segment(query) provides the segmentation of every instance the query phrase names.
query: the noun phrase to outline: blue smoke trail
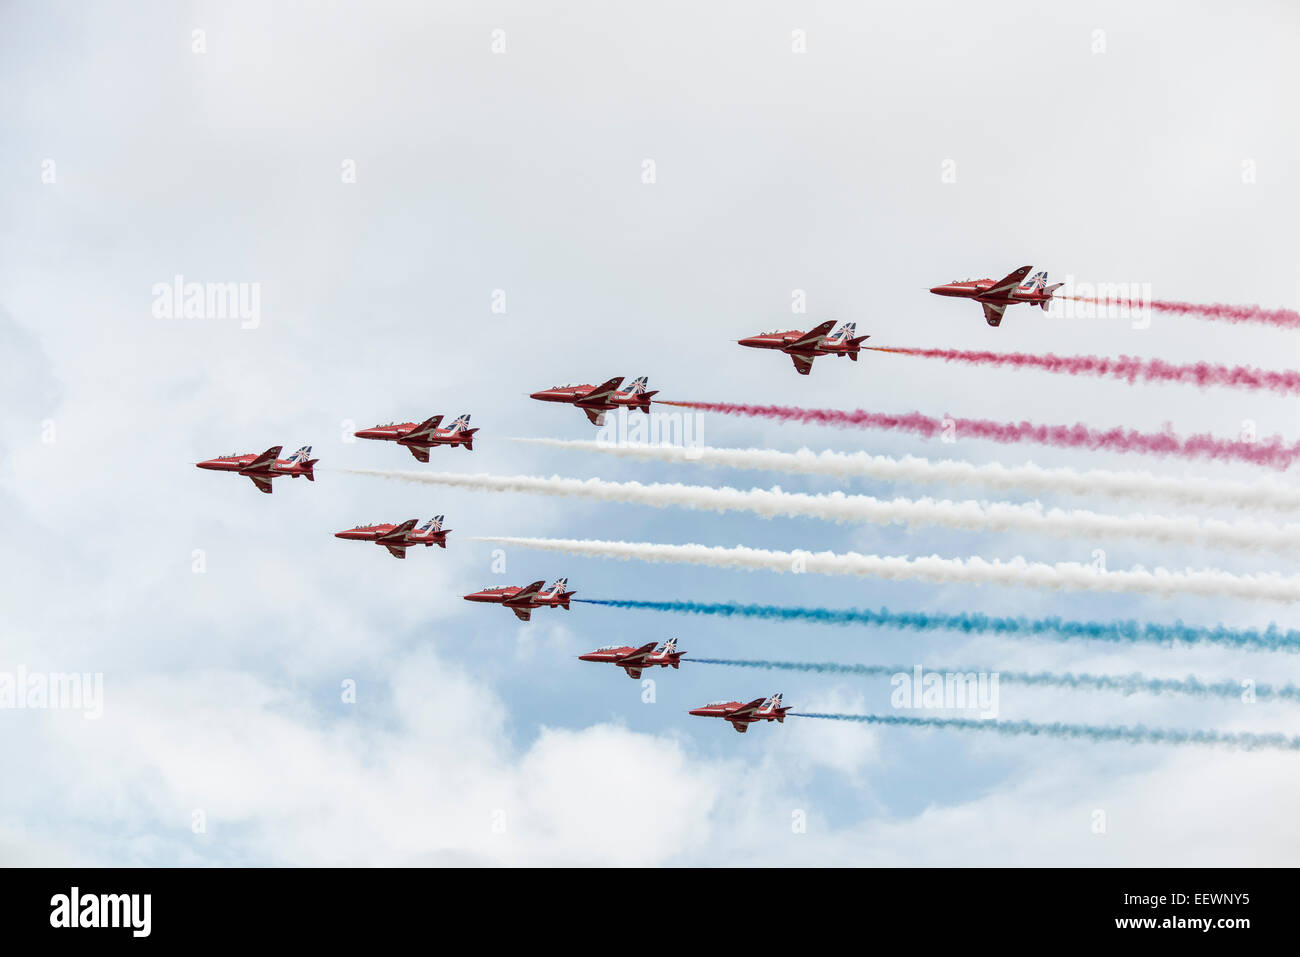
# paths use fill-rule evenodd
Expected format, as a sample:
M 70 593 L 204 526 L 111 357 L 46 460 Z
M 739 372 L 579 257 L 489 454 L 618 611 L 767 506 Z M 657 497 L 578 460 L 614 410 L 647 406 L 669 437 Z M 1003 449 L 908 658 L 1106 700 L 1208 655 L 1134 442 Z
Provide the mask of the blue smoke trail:
M 1241 750 L 1276 749 L 1300 752 L 1300 737 L 1289 737 L 1279 733 L 1223 732 L 1211 730 L 1186 730 L 1150 728 L 1143 726 L 1106 726 L 1018 721 L 1007 722 L 952 718 L 936 718 L 867 714 L 806 713 L 790 712 L 790 716 L 924 728 L 989 731 L 1008 736 L 1029 735 L 1091 740 L 1097 742 L 1122 742 L 1156 744 L 1222 746 Z
M 875 610 L 851 609 L 842 610 L 730 603 L 705 603 L 672 601 L 600 600 L 573 599 L 588 603 L 613 607 L 732 617 L 739 617 L 845 625 L 858 624 L 926 632 L 946 630 L 968 633 L 984 633 L 1010 637 L 1034 637 L 1075 638 L 1122 643 L 1189 644 L 1219 644 L 1241 649 L 1300 651 L 1300 632 L 1270 624 L 1266 630 L 1187 625 L 1179 621 L 1172 624 L 1140 623 L 1134 620 L 1102 621 L 1074 621 L 1058 618 L 995 617 L 977 613 L 931 614 L 920 612 L 892 612 L 886 608 Z
M 1072 689 L 1114 691 L 1129 695 L 1136 693 L 1173 693 L 1197 696 L 1242 697 L 1246 690 L 1237 680 L 1204 682 L 1193 676 L 1182 679 L 1153 678 L 1139 673 L 1112 675 L 1036 672 L 996 671 L 999 680 L 1033 686 L 1063 687 Z M 809 673 L 878 676 L 913 673 L 911 666 L 904 666 L 709 658 L 692 657 L 684 660 L 691 663 L 805 672 Z M 1251 690 L 1257 700 L 1279 699 L 1300 701 L 1300 687 L 1290 683 L 1282 686 L 1257 685 Z M 979 673 L 994 673 L 993 669 L 960 668 L 931 666 L 926 671 L 962 674 Z

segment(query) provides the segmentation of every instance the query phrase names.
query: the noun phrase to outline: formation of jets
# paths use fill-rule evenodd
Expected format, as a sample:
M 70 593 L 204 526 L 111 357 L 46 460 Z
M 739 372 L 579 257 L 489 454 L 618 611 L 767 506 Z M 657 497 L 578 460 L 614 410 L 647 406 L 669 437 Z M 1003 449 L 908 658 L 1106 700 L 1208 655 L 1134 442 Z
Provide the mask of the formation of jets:
M 582 661 L 612 664 L 623 669 L 630 678 L 640 680 L 643 670 L 657 666 L 678 669 L 685 652 L 677 651 L 677 638 L 670 638 L 661 645 L 653 641 L 638 647 L 626 645 L 608 645 L 577 657 Z M 792 707 L 783 705 L 781 693 L 769 697 L 756 699 L 747 703 L 736 701 L 717 701 L 689 711 L 690 715 L 725 718 L 737 732 L 745 733 L 751 723 L 765 721 L 782 723 Z
M 981 304 L 987 324 L 994 327 L 999 326 L 1006 308 L 1017 303 L 1037 304 L 1046 312 L 1055 291 L 1064 283 L 1047 285 L 1047 271 L 1041 271 L 1029 276 L 1032 266 L 1022 266 L 1001 280 L 983 279 L 972 279 L 956 281 L 932 287 L 931 293 L 942 296 L 973 299 Z
M 857 361 L 862 343 L 870 336 L 855 337 L 856 323 L 845 323 L 832 334 L 835 323 L 832 319 L 805 332 L 797 330 L 777 331 L 765 333 L 739 340 L 740 345 L 753 348 L 778 350 L 790 356 L 797 372 L 802 375 L 809 375 L 815 358 L 828 355 L 847 356 L 852 361 Z
M 443 529 L 444 515 L 437 515 L 420 527 L 415 529 L 417 519 L 410 519 L 400 524 L 359 525 L 353 528 L 335 533 L 335 537 L 342 539 L 374 542 L 387 548 L 394 557 L 404 560 L 407 547 L 417 545 L 446 547 L 446 537 L 452 529 Z
M 649 415 L 652 398 L 658 390 L 648 390 L 648 377 L 643 376 L 633 380 L 626 391 L 619 391 L 624 377 L 616 377 L 598 385 L 585 384 L 556 386 L 530 394 L 530 398 L 542 401 L 568 403 L 584 411 L 590 421 L 596 425 L 603 425 L 605 413 L 620 408 L 641 411 Z
M 543 592 L 544 580 L 536 581 L 526 586 L 499 586 L 486 589 L 463 596 L 466 601 L 502 604 L 510 609 L 520 621 L 530 621 L 532 610 L 543 607 L 558 607 L 569 611 L 571 597 L 577 592 L 565 591 L 568 578 L 560 578 L 547 590 Z
M 436 415 L 418 424 L 411 422 L 382 424 L 355 432 L 356 437 L 366 439 L 392 441 L 407 448 L 416 459 L 422 463 L 429 462 L 429 449 L 438 446 L 464 447 L 468 451 L 473 451 L 473 438 L 478 428 L 469 428 L 470 414 L 466 413 L 455 419 L 448 429 L 439 428 L 444 416 Z
M 611 663 L 624 669 L 629 677 L 639 680 L 643 669 L 657 666 L 679 668 L 681 659 L 685 652 L 676 651 L 677 638 L 670 638 L 661 646 L 656 642 L 650 642 L 637 648 L 623 645 L 613 645 L 603 646 L 590 653 L 578 656 L 583 661 Z
M 1023 266 L 997 282 L 991 279 L 962 280 L 933 287 L 931 293 L 979 302 L 989 326 L 999 326 L 1007 306 L 1025 303 L 1047 309 L 1060 283 L 1048 285 L 1046 271 L 1030 274 L 1032 266 Z M 856 325 L 849 321 L 836 328 L 833 319 L 808 330 L 771 331 L 737 341 L 745 347 L 779 351 L 789 356 L 798 374 L 808 376 L 817 357 L 843 355 L 856 362 L 867 336 L 856 336 Z M 648 389 L 648 377 L 641 376 L 623 388 L 623 376 L 600 383 L 556 386 L 529 394 L 535 400 L 569 404 L 581 410 L 594 425 L 604 425 L 606 413 L 620 409 L 649 413 L 656 391 Z M 471 452 L 477 428 L 471 428 L 467 412 L 442 429 L 442 414 L 419 422 L 388 423 L 355 432 L 357 438 L 392 442 L 406 447 L 419 462 L 428 463 L 431 449 L 439 446 L 462 447 Z M 259 454 L 228 454 L 196 463 L 201 469 L 234 472 L 249 478 L 260 491 L 270 494 L 274 478 L 303 476 L 314 482 L 311 446 L 303 446 L 286 459 L 280 459 L 281 445 Z M 417 528 L 416 520 L 359 526 L 334 533 L 338 539 L 373 542 L 386 548 L 395 558 L 404 559 L 408 548 L 416 545 L 447 547 L 443 515 L 437 515 Z M 569 609 L 573 591 L 567 591 L 567 578 L 560 578 L 547 589 L 543 579 L 524 586 L 499 586 L 464 595 L 466 601 L 505 605 L 522 621 L 528 622 L 534 609 L 546 607 Z M 661 644 L 608 645 L 577 657 L 582 661 L 612 664 L 637 680 L 647 668 L 679 668 L 685 652 L 678 651 L 676 637 Z M 719 701 L 689 711 L 690 715 L 722 718 L 743 734 L 753 722 L 783 722 L 788 710 L 779 694 L 747 702 Z

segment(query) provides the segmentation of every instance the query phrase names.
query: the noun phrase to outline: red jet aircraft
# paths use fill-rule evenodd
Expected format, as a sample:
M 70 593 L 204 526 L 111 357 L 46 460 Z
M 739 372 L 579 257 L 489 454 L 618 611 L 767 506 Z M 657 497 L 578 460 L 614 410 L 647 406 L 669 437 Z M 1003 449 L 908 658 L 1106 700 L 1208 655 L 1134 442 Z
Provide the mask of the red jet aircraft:
M 260 454 L 231 454 L 196 463 L 197 467 L 204 469 L 235 472 L 249 477 L 259 490 L 268 494 L 272 492 L 272 479 L 286 475 L 297 477 L 302 474 L 310 481 L 314 481 L 313 468 L 319 459 L 310 459 L 311 446 L 302 447 L 286 460 L 278 459 L 282 446 L 275 446 Z
M 1055 290 L 1065 284 L 1047 285 L 1047 271 L 1041 271 L 1026 278 L 1033 266 L 1023 266 L 996 283 L 990 279 L 969 279 L 933 287 L 930 291 L 936 295 L 974 299 L 982 305 L 987 323 L 994 327 L 999 326 L 1006 308 L 1010 305 L 1020 303 L 1037 304 L 1046 312 Z
M 846 355 L 853 361 L 857 361 L 861 344 L 870 336 L 854 337 L 856 323 L 845 323 L 831 336 L 831 329 L 835 324 L 833 320 L 821 324 L 805 333 L 797 330 L 770 332 L 739 340 L 739 344 L 754 348 L 777 349 L 791 356 L 796 372 L 804 376 L 810 373 L 815 358 L 826 355 Z
M 682 656 L 686 653 L 676 651 L 676 638 L 669 638 L 659 651 L 657 642 L 650 642 L 638 648 L 611 645 L 602 647 L 591 653 L 578 656 L 580 661 L 610 662 L 624 669 L 630 678 L 639 679 L 643 669 L 656 666 L 678 669 Z
M 477 602 L 498 603 L 510 608 L 521 621 L 529 621 L 533 608 L 546 607 L 559 607 L 569 610 L 571 597 L 577 592 L 563 591 L 567 585 L 567 578 L 561 578 L 554 583 L 549 591 L 543 593 L 544 580 L 540 580 L 522 588 L 518 586 L 502 586 L 487 589 L 464 596 L 465 600 Z
M 744 733 L 751 722 L 774 720 L 782 724 L 786 715 L 792 706 L 782 706 L 782 695 L 778 693 L 769 698 L 759 699 L 744 704 L 735 701 L 713 702 L 701 708 L 693 709 L 688 713 L 699 716 L 721 717 L 730 722 L 737 732 Z
M 473 438 L 478 429 L 469 429 L 470 414 L 461 414 L 448 429 L 439 429 L 443 416 L 439 415 L 418 424 L 410 422 L 380 425 L 353 433 L 359 438 L 394 441 L 407 447 L 418 461 L 426 464 L 429 460 L 429 448 L 440 445 L 461 446 L 473 451 Z
M 619 391 L 623 378 L 617 377 L 597 386 L 586 384 L 557 386 L 530 394 L 531 398 L 543 401 L 569 403 L 583 410 L 594 425 L 604 425 L 604 413 L 623 407 L 650 413 L 651 399 L 658 391 L 647 391 L 648 377 L 643 376 L 633 380 L 626 391 Z
M 415 528 L 416 519 L 410 519 L 398 525 L 389 524 L 363 525 L 335 533 L 335 537 L 348 540 L 370 541 L 385 546 L 394 557 L 404 560 L 406 547 L 418 545 L 446 547 L 446 537 L 451 530 L 442 528 L 444 516 L 438 514 L 419 528 Z

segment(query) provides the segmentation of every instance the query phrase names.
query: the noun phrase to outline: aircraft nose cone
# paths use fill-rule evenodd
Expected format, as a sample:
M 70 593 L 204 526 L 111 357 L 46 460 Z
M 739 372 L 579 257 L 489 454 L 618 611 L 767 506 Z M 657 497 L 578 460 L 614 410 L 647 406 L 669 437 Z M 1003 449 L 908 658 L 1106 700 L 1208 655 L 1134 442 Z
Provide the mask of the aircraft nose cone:
M 738 340 L 738 343 L 743 346 L 752 347 L 758 347 L 762 345 L 761 340 L 755 337 L 751 337 Z
M 196 467 L 210 470 L 216 468 L 215 460 L 207 460 L 196 463 Z
M 545 391 L 540 391 L 529 394 L 529 397 L 533 399 L 543 400 L 548 397 Z

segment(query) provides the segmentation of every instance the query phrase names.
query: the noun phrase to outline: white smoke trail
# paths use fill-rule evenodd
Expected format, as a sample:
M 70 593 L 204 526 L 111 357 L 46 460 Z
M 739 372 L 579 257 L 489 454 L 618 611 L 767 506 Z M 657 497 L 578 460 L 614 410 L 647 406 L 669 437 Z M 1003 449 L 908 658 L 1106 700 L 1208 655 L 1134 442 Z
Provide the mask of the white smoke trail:
M 1244 509 L 1268 509 L 1283 512 L 1300 511 L 1300 488 L 1273 481 L 1250 483 L 1154 475 L 1150 473 L 1041 467 L 1036 465 L 1008 466 L 998 463 L 976 464 L 950 460 L 933 461 L 911 456 L 894 458 L 862 452 L 812 451 L 806 448 L 795 452 L 755 449 L 739 449 L 538 438 L 515 438 L 511 441 L 575 450 L 600 452 L 630 459 L 696 463 L 709 466 L 831 476 L 845 479 L 854 477 L 944 485 L 975 485 L 1001 491 L 1019 491 L 1036 494 L 1102 495 L 1127 500 L 1160 500 L 1178 504 L 1200 506 L 1228 506 Z
M 1241 576 L 1213 569 L 1176 572 L 1161 568 L 1103 572 L 1091 566 L 1074 563 L 1032 563 L 1021 557 L 1005 561 L 980 558 L 950 559 L 934 556 L 917 558 L 825 552 L 792 552 L 750 548 L 592 540 L 490 536 L 471 540 L 586 556 L 663 563 L 682 563 L 745 570 L 868 576 L 894 580 L 918 580 L 943 583 L 987 584 L 1060 589 L 1144 593 L 1170 597 L 1177 595 L 1218 596 L 1291 602 L 1300 601 L 1300 577 L 1269 573 Z
M 938 526 L 957 529 L 1039 533 L 1064 538 L 1127 538 L 1166 544 L 1202 545 L 1251 551 L 1300 551 L 1300 525 L 1277 526 L 1258 522 L 1231 523 L 1218 520 L 1141 515 L 1115 516 L 1080 510 L 1045 509 L 1038 503 L 1021 504 L 898 498 L 885 500 L 863 495 L 788 493 L 778 488 L 745 490 L 667 483 L 612 482 L 595 478 L 587 479 L 414 471 L 346 469 L 349 473 L 482 491 L 517 492 L 663 507 L 678 507 L 719 512 L 746 511 L 765 517 L 808 517 L 837 522 Z

